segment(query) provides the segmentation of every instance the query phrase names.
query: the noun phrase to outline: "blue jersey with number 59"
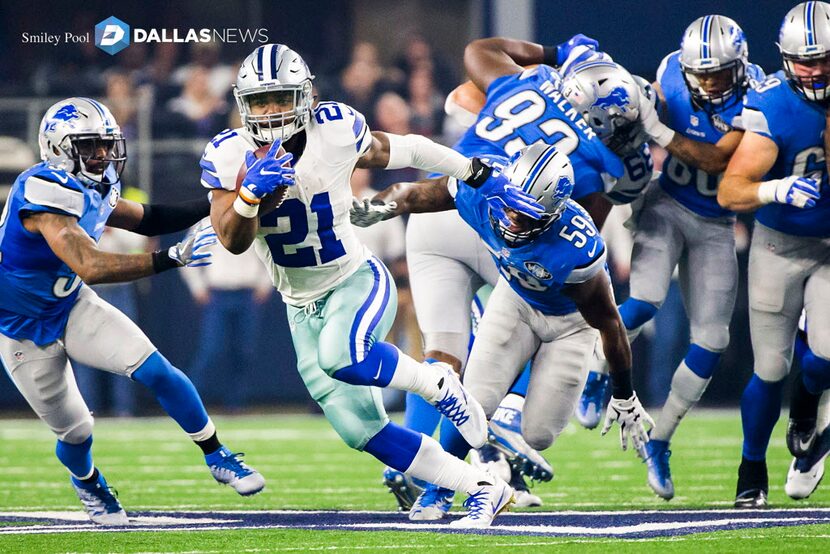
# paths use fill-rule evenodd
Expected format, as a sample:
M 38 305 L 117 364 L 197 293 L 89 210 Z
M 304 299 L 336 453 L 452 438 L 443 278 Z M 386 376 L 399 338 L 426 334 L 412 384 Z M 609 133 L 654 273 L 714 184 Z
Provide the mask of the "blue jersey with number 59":
M 664 94 L 669 116 L 668 126 L 685 137 L 702 142 L 715 143 L 725 134 L 733 130 L 736 118 L 740 115 L 743 106 L 740 101 L 733 100 L 732 104 L 717 112 L 711 114 L 694 104 L 684 79 L 679 61 L 679 50 L 665 57 L 657 72 L 657 80 Z M 662 188 L 682 205 L 699 215 L 706 217 L 722 217 L 732 215 L 732 212 L 721 207 L 717 201 L 717 190 L 722 175 L 712 175 L 675 157 L 669 153 L 665 160 L 659 182 Z M 753 64 L 747 64 L 747 74 L 752 84 L 765 78 L 761 68 Z
M 756 219 L 765 226 L 791 235 L 822 237 L 830 236 L 830 189 L 826 167 L 823 136 L 826 122 L 825 106 L 805 99 L 789 85 L 783 71 L 778 71 L 746 94 L 742 116 L 742 122 L 746 130 L 757 133 L 774 141 L 778 149 L 777 159 L 765 179 L 778 179 L 793 175 L 809 177 L 819 182 L 821 196 L 814 207 L 804 209 L 777 203 L 768 204 L 756 211 Z
M 516 293 L 532 307 L 547 315 L 566 315 L 577 311 L 576 304 L 561 290 L 566 286 L 587 281 L 605 268 L 606 252 L 604 243 L 589 215 L 575 202 L 569 200 L 560 218 L 535 239 L 517 247 L 509 247 L 491 224 L 489 205 L 485 197 L 474 189 L 464 184 L 458 184 L 455 199 L 456 207 L 462 219 L 476 231 L 492 255 L 502 275 Z
M 96 242 L 101 238 L 107 220 L 118 201 L 121 185 L 119 181 L 103 190 L 104 196 L 95 188 L 84 186 L 72 175 L 41 162 L 22 173 L 13 185 L 0 220 L 0 334 L 19 340 L 29 339 L 38 345 L 45 345 L 61 338 L 72 307 L 76 300 L 81 280 L 52 250 L 42 235 L 29 232 L 22 224 L 27 215 L 46 212 L 75 217 L 81 227 Z M 112 179 L 116 176 L 110 167 Z
M 555 146 L 569 157 L 574 168 L 575 184 L 573 198 L 577 199 L 605 189 L 602 172 L 618 178 L 624 174 L 623 162 L 602 143 L 584 119 L 563 96 L 561 90 L 562 77 L 552 67 L 541 65 L 519 73 L 500 77 L 492 82 L 486 93 L 486 101 L 475 124 L 466 131 L 453 148 L 466 156 L 491 155 L 509 157 L 525 146 L 540 142 Z

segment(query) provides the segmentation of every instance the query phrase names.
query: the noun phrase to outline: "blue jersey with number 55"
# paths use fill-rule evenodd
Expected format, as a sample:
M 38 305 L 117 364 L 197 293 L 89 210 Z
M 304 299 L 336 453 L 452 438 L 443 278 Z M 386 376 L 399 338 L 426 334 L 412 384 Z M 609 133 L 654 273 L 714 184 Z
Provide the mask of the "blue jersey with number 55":
M 694 104 L 684 79 L 679 61 L 679 50 L 665 57 L 657 72 L 657 80 L 664 94 L 669 116 L 668 126 L 685 137 L 701 142 L 716 143 L 724 135 L 734 129 L 743 106 L 739 99 L 729 99 L 733 102 L 721 110 L 711 114 Z M 699 215 L 710 218 L 729 216 L 733 213 L 721 207 L 717 201 L 717 191 L 722 175 L 712 175 L 675 157 L 669 153 L 665 159 L 659 181 L 662 188 L 682 205 Z M 763 72 L 758 65 L 748 64 L 746 73 L 752 85 L 764 78 Z
M 516 293 L 532 307 L 547 315 L 566 315 L 577 311 L 576 304 L 561 291 L 566 286 L 587 281 L 605 268 L 606 252 L 604 243 L 589 215 L 576 202 L 569 200 L 560 218 L 535 239 L 517 247 L 509 247 L 491 224 L 489 206 L 485 197 L 467 185 L 457 184 L 455 196 L 456 207 L 462 219 L 476 231 L 492 255 L 502 275 Z
M 525 146 L 540 142 L 555 146 L 569 157 L 574 168 L 575 184 L 573 198 L 578 199 L 596 192 L 604 192 L 603 172 L 617 178 L 624 174 L 623 162 L 601 142 L 579 112 L 574 109 L 561 93 L 562 78 L 552 67 L 540 65 L 519 73 L 501 77 L 493 81 L 487 90 L 485 103 L 475 124 L 467 130 L 453 148 L 467 156 L 483 155 L 510 156 Z
M 778 179 L 793 175 L 809 177 L 819 182 L 821 196 L 814 207 L 804 209 L 777 203 L 768 204 L 756 211 L 756 219 L 763 225 L 784 233 L 803 236 L 825 237 L 830 236 L 830 191 L 826 166 L 823 135 L 825 130 L 826 120 L 825 106 L 805 99 L 789 85 L 783 71 L 778 71 L 746 94 L 742 116 L 742 122 L 746 130 L 759 134 L 775 142 L 778 149 L 777 159 L 764 179 Z
M 106 222 L 119 199 L 121 185 L 120 180 L 99 190 L 82 184 L 72 175 L 41 162 L 22 173 L 13 184 L 6 206 L 0 218 L 0 334 L 18 340 L 30 340 L 41 346 L 61 338 L 72 307 L 76 300 L 81 280 L 52 250 L 42 235 L 29 232 L 22 223 L 28 215 L 46 212 L 74 217 L 85 232 L 97 242 L 103 233 Z M 110 167 L 110 174 L 114 182 L 115 174 Z

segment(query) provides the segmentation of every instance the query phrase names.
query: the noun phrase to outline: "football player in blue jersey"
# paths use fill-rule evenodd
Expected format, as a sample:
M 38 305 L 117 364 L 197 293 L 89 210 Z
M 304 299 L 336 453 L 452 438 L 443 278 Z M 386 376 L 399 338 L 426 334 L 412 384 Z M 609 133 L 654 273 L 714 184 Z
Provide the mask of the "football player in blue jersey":
M 722 207 L 737 211 L 756 211 L 748 271 L 751 333 L 754 356 L 754 373 L 742 396 L 743 452 L 738 479 L 735 507 L 761 507 L 767 505 L 768 483 L 766 451 L 774 425 L 780 414 L 782 389 L 793 355 L 793 345 L 802 308 L 806 311 L 809 351 L 802 359 L 804 384 L 816 394 L 830 386 L 830 311 L 826 310 L 830 296 L 830 194 L 825 156 L 826 110 L 830 92 L 830 6 L 826 2 L 802 2 L 787 13 L 780 28 L 778 42 L 785 66 L 747 93 L 741 118 L 746 131 L 728 165 L 717 195 Z M 815 440 L 809 455 L 792 461 L 785 490 L 792 498 L 805 498 L 818 486 L 830 442 Z
M 96 295 L 86 284 L 129 281 L 178 267 L 204 265 L 210 262 L 205 248 L 217 240 L 209 225 L 168 249 L 144 254 L 124 255 L 98 251 L 97 244 L 106 224 L 149 236 L 184 230 L 204 217 L 210 208 L 206 199 L 178 205 L 143 205 L 120 198 L 120 175 L 126 161 L 126 144 L 118 125 L 107 107 L 89 98 L 70 98 L 51 106 L 40 124 L 39 143 L 43 161 L 23 172 L 14 183 L 0 220 L 0 347 L 0 362 L 32 408 L 57 436 L 56 456 L 70 472 L 71 482 L 92 521 L 104 525 L 127 525 L 128 517 L 91 457 L 93 419 L 78 389 L 68 358 L 132 379 L 149 387 L 165 410 L 202 449 L 211 472 L 218 482 L 228 484 L 242 495 L 255 494 L 264 488 L 264 478 L 218 441 L 215 428 L 189 378 L 167 361 L 131 320 Z
M 734 234 L 734 214 L 718 205 L 716 197 L 721 174 L 741 138 L 739 118 L 746 89 L 763 79 L 762 69 L 748 62 L 748 50 L 743 31 L 732 19 L 715 14 L 698 18 L 684 31 L 680 49 L 663 58 L 653 85 L 661 101 L 663 125 L 647 99 L 640 105 L 640 116 L 651 139 L 669 150 L 657 186 L 650 187 L 631 220 L 635 227 L 629 298 L 619 308 L 631 340 L 636 339 L 643 325 L 653 318 L 665 299 L 675 267 L 679 269 L 684 303 L 690 320 L 691 346 L 674 374 L 671 390 L 643 454 L 648 466 L 648 483 L 658 496 L 668 500 L 675 496 L 669 463 L 669 442 L 681 420 L 702 396 L 729 341 L 729 325 L 735 301 L 738 274 Z M 591 374 L 580 404 L 581 423 L 596 426 L 602 406 L 607 377 L 600 371 Z
M 599 336 L 610 365 L 613 392 L 603 434 L 617 421 L 621 426 L 621 444 L 625 450 L 629 437 L 638 451 L 648 439 L 644 424 L 651 421 L 631 387 L 631 355 L 625 330 L 615 305 L 605 267 L 605 246 L 587 212 L 568 198 L 574 188 L 574 170 L 567 156 L 556 147 L 538 143 L 521 149 L 511 160 L 496 156 L 487 157 L 492 166 L 507 164 L 504 174 L 546 208 L 539 222 L 507 209 L 508 222 L 500 220 L 488 209 L 483 195 L 475 189 L 459 187 L 454 179 L 444 177 L 394 185 L 372 198 L 374 203 L 392 215 L 457 209 L 461 218 L 480 236 L 502 273 L 481 320 L 465 371 L 466 390 L 480 401 L 489 420 L 528 361 L 531 367 L 521 431 L 531 447 L 541 450 L 550 446 L 568 422 L 585 381 L 585 364 Z M 413 519 L 438 519 L 448 510 L 447 504 L 421 503 L 419 498 L 409 515 Z M 446 450 L 463 459 L 470 448 L 458 433 L 442 433 L 441 441 Z M 419 511 L 429 512 L 430 517 L 421 517 Z M 431 495 L 429 486 L 422 496 Z

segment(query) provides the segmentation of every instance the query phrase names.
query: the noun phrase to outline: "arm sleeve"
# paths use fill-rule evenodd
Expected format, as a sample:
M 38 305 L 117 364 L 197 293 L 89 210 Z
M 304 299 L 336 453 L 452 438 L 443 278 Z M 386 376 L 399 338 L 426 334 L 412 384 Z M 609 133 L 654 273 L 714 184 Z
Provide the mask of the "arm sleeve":
M 210 202 L 206 196 L 204 198 L 192 201 L 175 204 L 156 204 L 150 205 L 144 204 L 144 214 L 140 222 L 133 232 L 147 236 L 153 236 L 181 231 L 190 227 L 202 219 L 210 215 Z

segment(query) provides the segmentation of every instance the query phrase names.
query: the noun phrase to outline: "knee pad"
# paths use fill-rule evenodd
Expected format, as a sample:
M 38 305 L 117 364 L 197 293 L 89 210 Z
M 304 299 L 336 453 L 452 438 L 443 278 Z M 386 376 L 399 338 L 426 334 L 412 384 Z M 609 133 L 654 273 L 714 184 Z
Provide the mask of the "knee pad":
M 631 330 L 637 329 L 652 319 L 660 307 L 651 303 L 633 298 L 629 298 L 619 307 L 619 311 L 626 329 Z
M 338 369 L 328 369 L 324 366 L 320 366 L 326 373 L 338 380 L 355 385 L 386 387 L 392 379 L 398 364 L 399 352 L 396 347 L 388 343 L 380 342 L 374 344 L 362 361 L 345 366 Z
M 522 436 L 530 447 L 538 451 L 543 451 L 552 445 L 556 437 L 551 431 L 537 427 L 531 427 L 527 429 L 523 428 Z
M 711 324 L 703 325 L 697 325 L 692 323 L 690 327 L 690 334 L 691 342 L 700 346 L 706 350 L 719 353 L 724 351 L 728 346 L 730 338 L 728 324 L 722 325 Z
M 87 440 L 92 434 L 94 422 L 92 415 L 88 413 L 76 423 L 68 429 L 61 433 L 58 433 L 58 439 L 69 444 L 80 444 Z
M 718 364 L 721 356 L 721 351 L 713 351 L 698 344 L 691 344 L 683 362 L 686 367 L 699 378 L 708 380 L 712 375 Z

